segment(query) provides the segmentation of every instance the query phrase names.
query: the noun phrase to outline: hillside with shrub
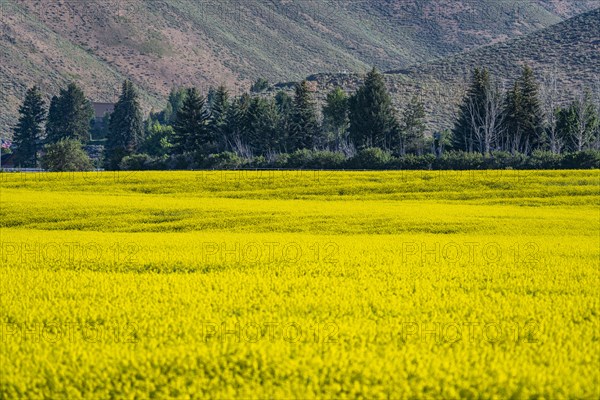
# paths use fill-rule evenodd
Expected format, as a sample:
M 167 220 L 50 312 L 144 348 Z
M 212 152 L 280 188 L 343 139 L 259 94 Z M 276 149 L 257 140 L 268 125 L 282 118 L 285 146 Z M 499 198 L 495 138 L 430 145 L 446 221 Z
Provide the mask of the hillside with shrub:
M 413 96 L 418 96 L 423 100 L 428 116 L 427 123 L 430 131 L 445 129 L 454 122 L 460 101 L 464 96 L 468 80 L 473 68 L 479 66 L 485 66 L 498 78 L 505 87 L 509 87 L 518 75 L 524 64 L 533 67 L 540 84 L 547 86 L 554 83 L 558 89 L 555 94 L 558 104 L 564 104 L 573 99 L 574 95 L 586 87 L 600 97 L 600 9 L 596 9 L 526 36 L 487 46 L 462 54 L 400 70 L 392 70 L 385 73 L 386 84 L 392 95 L 396 107 L 401 110 Z M 314 85 L 318 98 L 322 100 L 331 89 L 338 86 L 351 93 L 362 83 L 363 75 L 355 74 L 315 74 L 307 78 Z M 273 87 L 274 91 L 291 87 L 284 85 Z
M 365 72 L 373 65 L 383 70 L 400 69 L 530 33 L 592 8 L 595 1 L 543 0 L 526 1 L 502 0 L 468 1 L 464 0 L 414 0 L 397 2 L 392 0 L 334 1 L 222 1 L 100 0 L 51 2 L 32 0 L 1 0 L 0 5 L 0 104 L 0 128 L 4 130 L 15 123 L 17 107 L 28 88 L 35 84 L 45 93 L 56 93 L 71 80 L 83 87 L 93 101 L 116 102 L 120 82 L 128 78 L 140 88 L 141 101 L 145 111 L 160 108 L 172 87 L 193 85 L 207 92 L 209 86 L 224 83 L 234 92 L 240 92 L 261 76 L 272 82 L 297 80 L 316 72 Z

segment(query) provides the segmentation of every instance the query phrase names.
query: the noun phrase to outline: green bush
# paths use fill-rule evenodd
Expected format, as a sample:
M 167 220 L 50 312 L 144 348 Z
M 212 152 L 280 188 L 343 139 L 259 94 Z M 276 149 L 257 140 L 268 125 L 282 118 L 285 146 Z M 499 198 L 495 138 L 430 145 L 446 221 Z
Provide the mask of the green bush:
M 573 169 L 600 169 L 600 151 L 596 150 L 587 150 L 585 151 L 568 154 L 564 156 L 563 165 L 564 168 Z
M 170 170 L 186 170 L 193 169 L 196 164 L 192 155 L 188 153 L 189 154 L 180 154 L 171 156 L 167 162 L 168 168 Z
M 306 168 L 310 168 L 313 161 L 313 151 L 306 149 L 300 149 L 302 150 L 297 150 L 289 155 L 287 162 L 287 168 L 298 169 Z
M 483 168 L 484 164 L 484 156 L 480 153 L 469 153 L 461 151 L 450 151 L 443 154 L 440 158 L 435 160 L 434 164 L 436 169 L 453 170 L 478 170 Z
M 367 149 L 360 150 L 357 155 L 348 160 L 348 165 L 350 168 L 361 169 L 389 169 L 393 168 L 396 161 L 392 154 L 379 148 L 365 148 Z
M 153 157 L 147 154 L 134 154 L 136 155 L 127 156 L 122 159 L 118 167 L 122 170 L 133 170 L 137 171 L 150 170 L 163 170 L 167 169 L 167 164 L 164 158 L 158 157 Z
M 266 158 L 267 157 L 260 155 L 262 156 L 257 156 L 253 157 L 250 161 L 250 165 L 254 168 L 265 168 L 269 167 L 269 164 Z
M 549 151 L 545 151 L 535 150 L 532 154 L 527 160 L 527 167 L 531 169 L 558 169 L 562 168 L 563 162 L 563 155 L 553 153 Z
M 485 157 L 484 162 L 484 169 L 523 169 L 526 167 L 527 157 L 526 155 L 519 153 L 512 153 L 504 151 L 494 151 L 489 155 Z
M 262 92 L 269 88 L 270 84 L 269 84 L 268 80 L 267 80 L 263 78 L 258 78 L 253 84 L 250 89 L 252 93 L 257 93 Z
M 344 154 L 339 152 L 325 151 L 315 151 L 313 155 L 312 166 L 313 169 L 339 169 L 343 168 L 346 161 L 346 158 Z
M 420 156 L 410 154 L 402 157 L 395 162 L 393 166 L 394 169 L 405 170 L 431 170 L 436 160 L 435 156 L 431 154 L 427 154 Z
M 281 153 L 276 155 L 273 162 L 274 167 L 279 168 L 288 168 L 289 164 L 289 158 L 290 158 L 289 154 L 285 153 Z
M 246 160 L 240 157 L 236 153 L 230 152 L 224 152 L 216 154 L 211 154 L 204 162 L 203 166 L 210 169 L 238 169 L 242 167 L 246 164 Z
M 49 144 L 44 147 L 44 153 L 41 162 L 44 169 L 54 172 L 81 171 L 86 171 L 93 170 L 93 165 L 91 160 L 87 153 L 83 150 L 82 145 L 79 141 L 68 139 L 64 139 L 56 143 Z

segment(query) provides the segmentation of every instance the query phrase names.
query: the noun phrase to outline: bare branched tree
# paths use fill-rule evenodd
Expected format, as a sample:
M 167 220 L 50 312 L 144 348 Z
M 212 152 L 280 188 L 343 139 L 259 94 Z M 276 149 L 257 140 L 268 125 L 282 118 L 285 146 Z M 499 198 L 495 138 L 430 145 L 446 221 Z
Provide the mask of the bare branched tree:
M 241 138 L 239 136 L 235 136 L 233 140 L 232 147 L 235 153 L 239 155 L 239 156 L 243 158 L 250 159 L 254 156 L 249 146 L 242 142 Z
M 579 93 L 573 104 L 573 109 L 575 116 L 575 123 L 571 138 L 573 143 L 573 146 L 576 151 L 582 151 L 592 147 L 595 143 L 594 137 L 598 127 L 598 118 L 597 120 L 595 105 L 592 101 L 592 94 L 590 90 L 586 90 Z
M 597 115 L 600 119 L 600 77 L 596 77 L 594 84 L 593 82 L 592 96 L 592 100 L 595 106 Z M 600 121 L 597 121 L 596 128 L 594 134 L 592 147 L 596 150 L 600 150 Z
M 485 88 L 483 95 L 482 104 L 477 104 L 473 98 L 469 103 L 468 108 L 471 124 L 473 128 L 475 143 L 479 151 L 484 154 L 489 154 L 497 145 L 503 130 L 503 122 L 505 115 L 503 111 L 504 98 L 503 97 L 503 90 L 498 82 L 490 80 L 489 84 Z
M 557 111 L 561 105 L 559 101 L 560 94 L 557 76 L 557 69 L 555 65 L 553 70 L 545 72 L 540 85 L 540 98 L 544 115 L 544 126 L 548 139 L 550 151 L 558 155 L 562 150 L 565 144 L 559 133 L 558 126 L 558 120 Z

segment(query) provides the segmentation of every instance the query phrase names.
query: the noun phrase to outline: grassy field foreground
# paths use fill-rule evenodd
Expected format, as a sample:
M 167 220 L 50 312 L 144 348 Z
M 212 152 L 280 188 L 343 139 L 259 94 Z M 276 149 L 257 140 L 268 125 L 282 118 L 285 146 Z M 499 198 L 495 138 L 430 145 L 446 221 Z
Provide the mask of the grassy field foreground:
M 0 363 L 0 398 L 147 398 L 151 397 L 338 398 L 596 398 L 600 397 L 599 240 L 599 171 L 363 172 L 233 172 L 22 174 L 1 174 Z

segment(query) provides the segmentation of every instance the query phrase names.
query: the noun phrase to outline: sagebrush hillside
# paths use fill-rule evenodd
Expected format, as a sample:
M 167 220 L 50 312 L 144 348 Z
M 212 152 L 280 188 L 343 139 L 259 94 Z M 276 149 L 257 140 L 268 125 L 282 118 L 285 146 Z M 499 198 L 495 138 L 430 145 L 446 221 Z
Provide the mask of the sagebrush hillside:
M 529 65 L 533 67 L 540 83 L 551 76 L 555 78 L 559 88 L 559 103 L 571 100 L 574 93 L 586 88 L 600 90 L 600 8 L 577 16 L 534 33 L 500 43 L 486 46 L 440 60 L 421 64 L 406 69 L 386 71 L 385 78 L 389 89 L 393 95 L 397 108 L 401 109 L 413 96 L 421 96 L 428 111 L 428 123 L 431 130 L 443 129 L 451 126 L 458 104 L 462 99 L 472 69 L 477 66 L 488 67 L 504 86 L 510 85 L 514 78 L 519 75 L 523 65 Z M 350 93 L 362 83 L 362 76 L 358 74 L 316 74 L 308 77 L 317 91 L 320 101 L 334 86 L 340 86 Z
M 0 0 L 0 80 L 2 84 L 0 126 L 5 128 L 13 122 L 19 102 L 28 86 L 38 84 L 46 93 L 57 93 L 58 87 L 72 80 L 80 84 L 94 101 L 115 101 L 120 81 L 129 77 L 141 88 L 145 109 L 161 106 L 168 91 L 176 85 L 195 85 L 205 90 L 210 85 L 225 83 L 235 92 L 248 87 L 251 81 L 262 76 L 273 82 L 296 80 L 315 72 L 363 72 L 373 64 L 384 70 L 403 68 L 532 32 L 594 7 L 594 1 L 543 0 L 522 1 L 506 0 L 438 0 L 290 1 L 276 0 L 266 1 L 150 0 L 97 0 L 52 2 L 31 0 Z

